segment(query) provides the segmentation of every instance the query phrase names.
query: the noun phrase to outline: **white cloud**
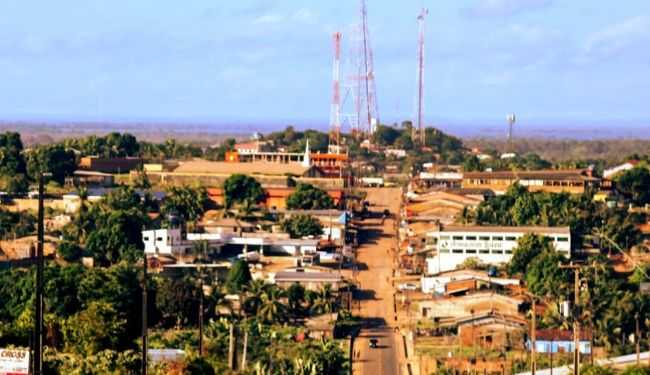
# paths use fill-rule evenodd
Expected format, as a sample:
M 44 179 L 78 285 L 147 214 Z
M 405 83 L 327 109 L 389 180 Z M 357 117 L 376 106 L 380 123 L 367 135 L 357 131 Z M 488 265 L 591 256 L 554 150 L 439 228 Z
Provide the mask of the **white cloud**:
M 253 20 L 253 24 L 258 25 L 280 24 L 281 23 L 285 21 L 285 17 L 283 15 L 276 13 L 268 13 L 257 17 Z
M 646 16 L 636 16 L 623 21 L 598 32 L 594 33 L 588 38 L 583 51 L 585 59 L 612 57 L 620 54 L 627 50 L 635 49 L 639 48 L 645 50 L 647 49 L 647 43 L 650 42 L 650 17 Z
M 553 0 L 477 0 L 477 4 L 472 7 L 466 8 L 462 10 L 462 13 L 467 16 L 474 17 L 505 17 L 528 11 L 536 10 L 548 7 L 552 4 Z

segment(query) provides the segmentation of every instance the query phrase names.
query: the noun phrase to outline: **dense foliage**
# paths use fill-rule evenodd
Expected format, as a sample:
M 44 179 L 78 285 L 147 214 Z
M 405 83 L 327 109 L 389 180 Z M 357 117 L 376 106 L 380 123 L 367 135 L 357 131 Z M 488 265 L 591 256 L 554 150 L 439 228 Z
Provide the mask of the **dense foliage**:
M 224 190 L 225 201 L 226 207 L 231 207 L 235 204 L 250 203 L 259 203 L 264 199 L 265 193 L 260 183 L 252 177 L 241 174 L 233 174 L 225 180 L 223 188 Z
M 312 216 L 300 214 L 291 217 L 281 222 L 282 230 L 286 232 L 293 238 L 301 238 L 309 236 L 319 236 L 324 232 L 320 221 Z
M 297 210 L 326 209 L 334 208 L 334 200 L 323 190 L 310 184 L 298 183 L 294 192 L 287 198 L 286 203 L 288 209 Z

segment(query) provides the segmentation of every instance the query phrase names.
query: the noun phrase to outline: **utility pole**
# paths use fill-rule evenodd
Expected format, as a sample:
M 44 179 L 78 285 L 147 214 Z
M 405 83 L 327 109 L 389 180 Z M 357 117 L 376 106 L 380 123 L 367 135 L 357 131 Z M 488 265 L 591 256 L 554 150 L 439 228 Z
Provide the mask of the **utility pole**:
M 580 343 L 580 331 L 578 315 L 578 310 L 580 286 L 580 265 L 572 263 L 565 265 L 560 264 L 560 268 L 568 269 L 572 269 L 574 272 L 574 307 L 573 326 L 574 346 L 573 371 L 574 375 L 579 375 L 580 349 L 579 345 Z
M 636 364 L 637 366 L 641 366 L 641 336 L 639 330 L 639 313 L 637 312 L 634 316 L 634 320 L 636 324 L 635 330 L 634 333 L 634 342 L 636 345 Z
M 532 360 L 531 369 L 531 375 L 536 375 L 536 300 L 533 296 L 532 301 L 532 313 L 531 336 L 531 362 Z
M 203 327 L 204 321 L 203 323 L 204 317 L 204 298 L 203 294 L 204 284 L 202 275 L 200 272 L 200 286 L 199 321 L 199 357 L 203 357 Z
M 142 289 L 143 287 L 142 302 L 142 361 L 141 375 L 147 375 L 148 360 L 147 356 L 148 352 L 148 339 L 147 334 L 148 328 L 147 311 L 148 313 L 147 298 L 147 256 L 144 252 L 143 267 L 143 282 Z
M 36 284 L 36 289 L 34 331 L 34 350 L 33 371 L 35 375 L 43 375 L 43 288 L 44 256 L 43 252 L 44 240 L 44 177 L 45 173 L 41 172 L 39 175 L 38 188 L 38 213 L 37 236 L 37 261 Z

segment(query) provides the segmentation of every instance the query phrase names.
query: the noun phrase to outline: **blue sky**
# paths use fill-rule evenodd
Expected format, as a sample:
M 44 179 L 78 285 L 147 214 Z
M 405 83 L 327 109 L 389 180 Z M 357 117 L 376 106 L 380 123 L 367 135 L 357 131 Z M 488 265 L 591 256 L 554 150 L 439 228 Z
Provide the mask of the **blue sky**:
M 341 29 L 346 37 L 358 15 L 357 0 L 316 1 L 290 0 L 229 1 L 199 0 L 61 0 L 57 1 L 1 0 L 0 9 L 0 119 L 172 120 L 215 122 L 327 124 L 331 91 L 331 32 Z M 580 0 L 412 0 L 390 1 L 368 0 L 370 30 L 374 52 L 378 102 L 382 119 L 390 122 L 412 117 L 414 111 L 417 17 L 420 7 L 428 7 L 426 66 L 426 118 L 429 123 L 456 123 L 503 122 L 506 113 L 514 111 L 528 123 L 594 123 L 618 120 L 642 122 L 650 119 L 650 6 L 646 0 L 606 1 Z

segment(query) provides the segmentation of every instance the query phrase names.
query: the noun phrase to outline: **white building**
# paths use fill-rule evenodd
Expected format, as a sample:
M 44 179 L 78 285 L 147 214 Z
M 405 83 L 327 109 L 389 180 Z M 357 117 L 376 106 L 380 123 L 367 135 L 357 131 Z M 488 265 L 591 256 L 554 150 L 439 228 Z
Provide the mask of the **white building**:
M 564 254 L 569 259 L 571 255 L 571 236 L 569 227 L 511 227 L 489 226 L 443 226 L 426 234 L 426 247 L 436 251 L 434 256 L 426 259 L 427 265 L 427 274 L 432 275 L 455 269 L 469 258 L 476 258 L 482 263 L 495 265 L 509 262 L 517 245 L 517 241 L 526 234 L 542 235 L 550 239 L 556 250 Z
M 217 250 L 226 245 L 239 245 L 244 250 L 251 251 L 258 248 L 262 254 L 269 253 L 274 253 L 294 256 L 308 254 L 313 254 L 317 252 L 319 240 L 315 239 L 295 239 L 281 238 L 253 233 L 241 233 L 241 236 L 234 233 L 223 234 L 219 233 L 188 233 L 185 239 L 183 237 L 180 229 L 159 229 L 155 230 L 147 230 L 142 232 L 145 253 L 178 256 L 189 255 L 197 241 L 206 241 L 209 251 Z

